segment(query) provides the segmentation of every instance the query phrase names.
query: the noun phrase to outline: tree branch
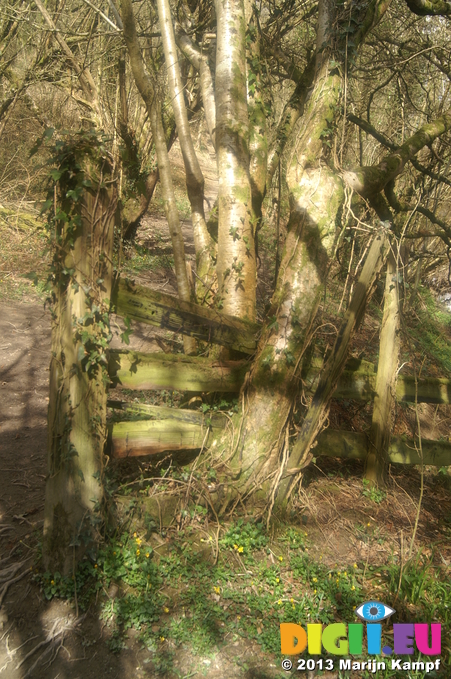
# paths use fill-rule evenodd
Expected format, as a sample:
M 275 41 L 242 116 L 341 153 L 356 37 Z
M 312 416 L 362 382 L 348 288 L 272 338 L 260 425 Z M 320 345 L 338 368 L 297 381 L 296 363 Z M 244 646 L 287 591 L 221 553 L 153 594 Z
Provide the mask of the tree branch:
M 451 3 L 446 0 L 406 0 L 406 4 L 413 13 L 419 16 L 451 16 Z
M 451 108 L 437 119 L 424 125 L 392 153 L 388 155 L 377 165 L 368 167 L 363 167 L 354 171 L 345 171 L 342 178 L 348 186 L 357 192 L 363 197 L 369 198 L 382 191 L 387 184 L 401 174 L 407 162 L 412 160 L 419 151 L 426 145 L 430 145 L 436 139 L 451 129 Z

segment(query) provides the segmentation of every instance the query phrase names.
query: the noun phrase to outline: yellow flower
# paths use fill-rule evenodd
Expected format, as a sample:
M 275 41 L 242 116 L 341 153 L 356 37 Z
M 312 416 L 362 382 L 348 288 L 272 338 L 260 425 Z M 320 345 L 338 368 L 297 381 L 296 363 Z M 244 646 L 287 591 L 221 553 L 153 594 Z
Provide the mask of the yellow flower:
M 279 599 L 277 603 L 279 604 L 277 605 L 282 605 L 282 600 Z
M 98 567 L 97 563 L 96 565 L 95 563 L 94 568 L 97 569 Z
M 276 583 L 279 583 L 280 582 L 280 578 L 276 578 Z
M 219 595 L 220 593 L 220 587 L 216 586 L 214 588 L 215 593 Z
M 369 526 L 371 525 L 369 521 L 367 524 L 367 527 L 371 527 Z
M 278 557 L 280 562 L 284 561 L 283 560 L 283 557 L 281 556 Z
M 238 615 L 237 618 L 238 622 L 241 618 L 241 616 Z
M 355 590 L 355 586 L 353 585 L 351 588 L 352 592 L 353 591 Z
M 329 573 L 328 578 L 331 579 L 332 575 L 331 577 L 331 573 Z
M 345 578 L 346 576 L 347 578 L 347 574 L 348 575 L 346 571 L 344 573 Z
M 317 578 L 315 577 L 313 578 L 312 579 L 313 582 L 317 582 Z
M 337 574 L 339 577 L 341 575 L 341 571 L 338 571 Z
M 135 532 L 134 531 L 133 537 L 137 538 L 135 537 L 137 537 L 137 533 Z
M 115 550 L 113 553 L 113 556 L 117 555 L 116 554 Z
M 140 553 L 140 550 L 138 549 L 137 548 L 136 553 L 139 557 Z
M 294 599 L 292 598 L 290 598 L 290 603 L 293 603 L 294 601 Z
M 294 610 L 295 609 L 295 605 L 293 603 L 292 605 L 292 609 Z
M 169 608 L 165 607 L 164 608 L 164 613 L 169 613 Z
M 323 559 L 323 555 L 320 555 L 319 559 L 320 558 L 321 561 Z
M 141 545 L 142 541 L 142 539 L 141 538 L 137 538 L 136 541 L 139 547 Z
M 339 584 L 339 580 L 337 577 L 336 582 L 336 584 Z
M 53 579 L 51 582 L 51 585 L 54 585 L 55 583 L 55 582 Z
M 233 546 L 236 551 L 238 549 L 238 545 L 237 544 L 233 544 L 235 545 Z
M 165 641 L 165 637 L 161 636 L 160 637 L 160 641 L 163 642 Z
M 150 557 L 150 553 L 148 552 L 145 554 L 146 558 L 149 558 Z
M 314 594 L 318 593 L 317 592 L 317 589 L 314 589 Z
M 357 563 L 354 563 L 353 566 L 354 569 L 358 568 Z
M 240 553 L 243 553 L 244 549 L 242 546 L 239 546 L 237 551 Z

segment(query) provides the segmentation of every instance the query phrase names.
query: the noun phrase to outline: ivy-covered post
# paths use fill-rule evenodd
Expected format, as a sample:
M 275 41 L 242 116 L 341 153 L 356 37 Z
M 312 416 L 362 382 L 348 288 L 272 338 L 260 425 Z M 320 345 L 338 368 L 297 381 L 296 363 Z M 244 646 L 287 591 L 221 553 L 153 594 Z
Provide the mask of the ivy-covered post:
M 106 351 L 111 337 L 109 323 L 109 301 L 111 293 L 113 269 L 112 262 L 115 215 L 117 204 L 116 186 L 111 163 L 103 139 L 93 132 L 83 132 L 66 142 L 56 142 L 51 190 L 45 205 L 53 247 L 52 338 L 52 353 L 50 367 L 50 391 L 48 417 L 48 474 L 46 488 L 43 553 L 44 565 L 50 572 L 71 573 L 87 546 L 95 544 L 97 526 L 100 521 L 103 493 L 103 453 L 106 434 L 106 407 L 108 380 Z

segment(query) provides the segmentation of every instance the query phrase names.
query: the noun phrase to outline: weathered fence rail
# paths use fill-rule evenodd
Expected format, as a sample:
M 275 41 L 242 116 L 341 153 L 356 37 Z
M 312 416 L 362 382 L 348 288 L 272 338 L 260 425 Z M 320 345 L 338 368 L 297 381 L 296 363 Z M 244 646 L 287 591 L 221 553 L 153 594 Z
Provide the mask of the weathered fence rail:
M 172 454 L 176 460 L 177 455 L 191 451 L 195 452 L 208 445 L 221 429 L 227 426 L 228 418 L 220 413 L 206 416 L 197 411 L 170 408 L 137 404 L 111 403 L 133 417 L 141 416 L 149 419 L 113 423 L 110 428 L 111 446 L 111 456 L 117 458 L 122 458 L 138 456 L 157 456 L 163 453 Z M 365 460 L 370 445 L 369 438 L 365 433 L 328 429 L 319 434 L 314 451 L 316 457 L 325 456 Z M 421 456 L 418 441 L 396 436 L 391 439 L 388 452 L 388 462 L 402 464 L 421 464 Z M 451 443 L 446 441 L 435 441 L 423 439 L 421 447 L 423 454 L 423 464 L 439 466 L 447 466 L 451 460 Z
M 110 351 L 109 372 L 113 385 L 138 390 L 157 390 L 162 389 L 183 391 L 235 393 L 240 390 L 250 364 L 246 361 L 223 361 L 191 356 L 159 353 L 143 353 L 132 351 Z M 451 404 L 451 380 L 439 378 L 419 378 L 415 383 L 415 377 L 399 375 L 396 387 L 396 398 L 398 402 L 412 402 L 439 404 Z M 364 401 L 372 401 L 376 383 L 376 367 L 368 362 L 351 359 L 346 365 L 334 392 L 334 398 Z M 311 392 L 316 388 L 322 364 L 322 360 L 314 359 L 303 380 L 306 390 Z
M 260 329 L 260 325 L 244 321 L 235 317 L 192 303 L 181 300 L 168 294 L 154 291 L 149 288 L 119 279 L 115 284 L 112 295 L 112 308 L 117 314 L 175 332 L 187 335 L 203 341 L 215 343 L 251 355 L 257 347 L 257 339 Z
M 171 454 L 177 460 L 187 452 L 196 453 L 211 442 L 213 438 L 227 423 L 227 417 L 220 414 L 206 416 L 196 411 L 110 401 L 109 406 L 121 410 L 125 419 L 109 425 L 110 455 L 117 458 Z M 117 280 L 112 295 L 112 310 L 120 315 L 204 341 L 214 343 L 251 355 L 256 349 L 260 326 L 177 298 L 127 281 Z M 108 369 L 113 386 L 136 390 L 173 390 L 189 392 L 210 392 L 233 393 L 239 392 L 250 364 L 248 360 L 226 361 L 183 355 L 129 351 L 110 351 Z M 333 398 L 370 402 L 375 396 L 377 366 L 363 360 L 350 359 L 345 366 L 334 392 Z M 396 401 L 401 402 L 443 404 L 451 404 L 451 380 L 431 377 L 417 379 L 413 376 L 399 375 L 396 384 Z M 364 433 L 327 429 L 319 435 L 315 447 L 315 455 L 365 460 L 369 452 L 370 438 Z M 418 442 L 400 437 L 392 437 L 389 447 L 387 461 L 402 464 L 419 464 L 421 460 Z M 451 465 L 451 442 L 422 439 L 423 464 L 442 466 Z M 315 391 L 323 365 L 322 359 L 314 358 L 302 377 L 302 385 L 307 394 Z

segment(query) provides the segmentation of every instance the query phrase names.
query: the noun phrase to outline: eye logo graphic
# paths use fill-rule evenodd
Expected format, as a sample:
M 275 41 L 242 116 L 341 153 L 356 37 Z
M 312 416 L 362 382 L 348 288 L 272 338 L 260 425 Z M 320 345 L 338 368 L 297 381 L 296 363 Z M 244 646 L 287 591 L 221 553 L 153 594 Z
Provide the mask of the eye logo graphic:
M 359 618 L 365 622 L 380 622 L 388 618 L 395 613 L 395 610 L 389 606 L 378 601 L 369 601 L 362 604 L 356 609 L 355 613 Z

